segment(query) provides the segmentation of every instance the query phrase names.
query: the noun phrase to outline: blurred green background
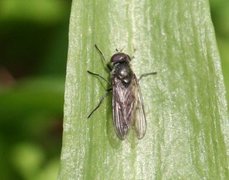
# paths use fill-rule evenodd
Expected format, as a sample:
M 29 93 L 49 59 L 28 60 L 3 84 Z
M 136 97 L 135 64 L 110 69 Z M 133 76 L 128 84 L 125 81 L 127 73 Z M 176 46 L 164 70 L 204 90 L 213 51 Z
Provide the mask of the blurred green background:
M 224 80 L 227 92 L 227 102 L 229 102 L 229 93 L 228 95 L 229 89 L 229 1 L 227 0 L 210 0 L 211 12 L 212 19 L 214 26 L 217 40 L 219 52 L 220 53 L 222 69 L 223 70 Z
M 61 148 L 63 113 L 64 91 L 64 83 L 68 42 L 68 28 L 71 4 L 71 0 L 29 0 L 1 0 L 0 3 L 0 180 L 20 179 L 33 180 L 56 179 L 58 171 Z M 229 0 L 210 0 L 212 17 L 215 28 L 218 45 L 222 61 L 222 65 L 227 92 L 229 89 Z M 227 101 L 229 97 L 227 93 Z
M 71 0 L 0 0 L 0 180 L 30 179 L 51 180 L 56 178 L 58 171 L 61 148 L 64 94 L 64 83 L 66 66 L 68 39 L 68 29 L 71 4 Z

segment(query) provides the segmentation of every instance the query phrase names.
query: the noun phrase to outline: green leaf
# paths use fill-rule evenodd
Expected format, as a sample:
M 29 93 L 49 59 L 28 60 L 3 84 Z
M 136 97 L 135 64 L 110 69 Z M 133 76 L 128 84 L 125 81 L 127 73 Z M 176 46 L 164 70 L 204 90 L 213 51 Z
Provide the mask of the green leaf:
M 228 179 L 228 160 L 229 138 L 228 113 L 222 72 L 213 28 L 210 16 L 209 5 L 207 0 L 184 1 L 180 0 L 139 0 L 107 1 L 103 0 L 93 1 L 89 0 L 81 1 L 73 0 L 70 24 L 68 61 L 67 68 L 64 115 L 64 126 L 63 143 L 59 179 L 206 179 Z M 111 96 L 106 99 L 89 120 L 86 115 L 96 106 L 107 87 L 106 83 L 90 75 L 85 71 L 90 70 L 108 78 L 109 74 L 105 70 L 100 56 L 94 47 L 96 43 L 107 58 L 107 62 L 117 47 L 135 58 L 131 61 L 133 69 L 137 76 L 147 72 L 157 71 L 157 75 L 148 77 L 141 80 L 140 85 L 143 97 L 147 119 L 147 131 L 145 137 L 141 140 L 137 140 L 132 130 L 125 141 L 119 140 L 115 134 L 112 122 Z

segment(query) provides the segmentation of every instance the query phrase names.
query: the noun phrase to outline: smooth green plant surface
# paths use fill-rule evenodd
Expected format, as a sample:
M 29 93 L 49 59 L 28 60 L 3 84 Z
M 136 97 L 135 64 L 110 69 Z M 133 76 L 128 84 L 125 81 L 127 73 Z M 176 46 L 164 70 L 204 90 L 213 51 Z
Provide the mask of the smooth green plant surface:
M 219 56 L 209 10 L 209 5 L 207 0 L 184 1 L 178 0 L 171 1 L 167 0 L 141 0 L 107 1 L 103 0 L 93 1 L 89 0 L 81 1 L 73 0 L 70 23 L 69 44 L 65 97 L 63 141 L 59 179 L 179 179 L 229 179 L 228 167 L 229 131 L 226 96 Z M 115 49 L 121 49 L 125 52 L 135 57 L 132 61 L 132 66 L 137 75 L 147 72 L 158 71 L 156 76 L 144 78 L 140 83 L 143 96 L 147 119 L 147 134 L 142 140 L 137 140 L 132 130 L 126 140 L 120 141 L 116 136 L 112 124 L 111 97 L 108 97 L 90 119 L 87 118 L 88 113 L 95 107 L 108 85 L 96 78 L 87 74 L 87 70 L 99 73 L 103 76 L 108 78 L 109 74 L 105 71 L 100 55 L 94 48 L 95 43 L 100 47 L 108 61 L 111 55 L 115 53 Z

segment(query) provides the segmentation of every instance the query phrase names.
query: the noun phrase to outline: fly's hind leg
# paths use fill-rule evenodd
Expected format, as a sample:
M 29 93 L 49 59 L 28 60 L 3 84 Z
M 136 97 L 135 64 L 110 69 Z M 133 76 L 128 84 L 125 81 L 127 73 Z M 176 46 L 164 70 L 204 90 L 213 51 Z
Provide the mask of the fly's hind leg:
M 101 97 L 99 103 L 97 105 L 90 113 L 87 117 L 88 118 L 90 118 L 93 113 L 99 108 L 105 98 L 107 97 L 108 93 L 112 91 L 112 88 L 108 88 L 110 89 L 107 89 L 105 94 Z

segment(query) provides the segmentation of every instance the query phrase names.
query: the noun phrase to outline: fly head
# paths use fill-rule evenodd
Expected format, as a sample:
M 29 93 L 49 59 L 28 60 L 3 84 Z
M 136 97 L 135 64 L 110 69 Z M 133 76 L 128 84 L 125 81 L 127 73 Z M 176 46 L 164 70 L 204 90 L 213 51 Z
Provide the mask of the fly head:
M 129 63 L 131 59 L 132 58 L 128 57 L 130 56 L 124 53 L 118 53 L 114 54 L 111 58 L 111 63 L 114 64 L 118 63 L 125 62 Z

